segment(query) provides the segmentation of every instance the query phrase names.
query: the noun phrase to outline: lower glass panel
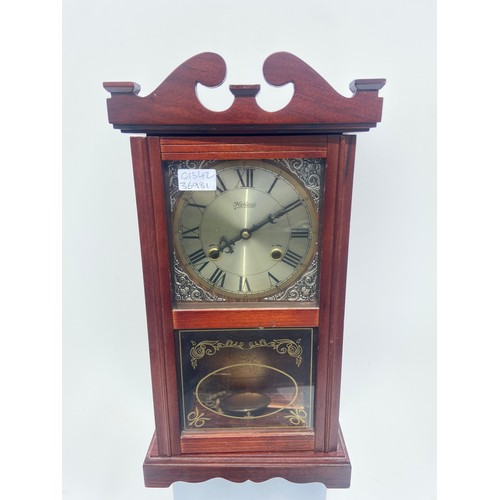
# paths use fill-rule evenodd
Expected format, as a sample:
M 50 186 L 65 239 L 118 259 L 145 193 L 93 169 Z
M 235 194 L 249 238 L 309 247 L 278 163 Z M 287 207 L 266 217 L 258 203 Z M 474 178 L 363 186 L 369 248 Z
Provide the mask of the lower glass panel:
M 183 430 L 203 431 L 208 429 L 239 428 L 313 428 L 313 413 L 316 333 L 314 328 L 290 328 L 285 329 L 201 330 L 180 330 L 176 332 L 177 359 L 180 382 L 181 420 Z

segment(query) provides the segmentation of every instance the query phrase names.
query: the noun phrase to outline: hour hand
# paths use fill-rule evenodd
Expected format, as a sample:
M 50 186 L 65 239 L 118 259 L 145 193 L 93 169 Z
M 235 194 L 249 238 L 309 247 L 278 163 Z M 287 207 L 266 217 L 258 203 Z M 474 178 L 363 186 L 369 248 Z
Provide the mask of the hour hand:
M 232 245 L 228 245 L 230 246 L 226 246 L 223 250 L 224 251 L 227 253 L 234 253 L 234 249 L 233 249 Z
M 234 253 L 234 250 L 232 246 L 235 242 L 235 241 L 234 237 L 232 240 L 228 240 L 224 237 L 222 237 L 219 243 L 219 244 L 218 248 L 214 248 L 217 254 L 214 258 L 218 258 L 219 257 L 221 252 L 232 253 Z

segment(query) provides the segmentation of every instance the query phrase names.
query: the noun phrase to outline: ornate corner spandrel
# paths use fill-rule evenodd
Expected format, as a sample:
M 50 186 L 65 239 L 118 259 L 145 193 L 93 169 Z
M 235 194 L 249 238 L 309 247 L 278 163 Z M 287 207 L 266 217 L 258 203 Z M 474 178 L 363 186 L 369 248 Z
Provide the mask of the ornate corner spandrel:
M 174 70 L 152 93 L 143 97 L 138 96 L 140 85 L 130 82 L 108 82 L 103 85 L 112 95 L 108 100 L 108 115 L 110 123 L 124 132 L 142 132 L 150 134 L 219 134 L 223 133 L 244 134 L 265 130 L 274 133 L 331 133 L 363 131 L 375 126 L 381 120 L 382 98 L 378 97 L 378 91 L 385 84 L 385 80 L 355 80 L 350 88 L 355 94 L 351 97 L 345 97 L 338 93 L 313 69 L 299 58 L 287 52 L 278 52 L 271 55 L 264 61 L 263 74 L 267 83 L 279 87 L 290 83 L 294 84 L 294 93 L 288 105 L 275 112 L 267 112 L 258 105 L 256 97 L 260 89 L 259 85 L 231 85 L 230 90 L 234 96 L 233 104 L 225 111 L 212 111 L 203 106 L 195 93 L 198 83 L 211 88 L 221 86 L 226 76 L 226 65 L 221 56 L 208 52 L 194 56 Z

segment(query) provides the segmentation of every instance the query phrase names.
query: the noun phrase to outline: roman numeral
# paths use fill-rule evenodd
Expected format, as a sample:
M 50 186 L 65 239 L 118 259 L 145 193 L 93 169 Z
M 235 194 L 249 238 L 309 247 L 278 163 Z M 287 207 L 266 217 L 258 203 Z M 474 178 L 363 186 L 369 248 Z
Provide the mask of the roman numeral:
M 289 265 L 293 267 L 297 267 L 297 266 L 302 258 L 303 257 L 291 250 L 288 250 L 283 257 L 282 261 Z
M 271 286 L 276 285 L 278 284 L 280 280 L 274 276 L 274 275 L 269 272 L 268 271 L 268 276 Z M 273 283 L 274 281 L 274 285 Z
M 200 249 L 188 255 L 189 261 L 190 259 L 191 264 L 195 265 L 206 259 L 208 264 L 208 260 L 202 248 L 200 248 Z
M 309 228 L 292 228 L 291 231 L 291 238 L 309 238 Z
M 254 169 L 236 169 L 237 174 L 242 187 L 254 187 Z
M 184 239 L 199 239 L 199 226 L 193 228 L 184 230 L 181 234 Z
M 207 260 L 203 262 L 197 267 L 195 264 L 194 267 L 198 270 L 196 271 L 200 272 L 208 265 L 209 261 Z
M 203 212 L 205 210 L 207 206 L 202 204 L 195 203 L 194 201 L 187 203 L 187 206 L 193 207 L 198 209 Z
M 221 269 L 217 268 L 216 269 L 212 275 L 209 279 L 209 281 L 215 285 L 219 285 L 220 287 L 224 287 L 226 273 L 221 270 Z
M 243 276 L 240 276 L 239 279 L 239 291 L 248 292 L 252 291 L 251 290 L 248 280 L 248 278 Z
M 275 186 L 278 180 L 278 177 L 276 177 L 272 183 L 268 191 L 266 191 L 270 194 L 273 189 Z
M 220 176 L 221 175 L 217 175 L 217 188 L 216 186 L 217 191 L 221 192 L 221 193 L 226 191 L 227 189 L 225 185 Z

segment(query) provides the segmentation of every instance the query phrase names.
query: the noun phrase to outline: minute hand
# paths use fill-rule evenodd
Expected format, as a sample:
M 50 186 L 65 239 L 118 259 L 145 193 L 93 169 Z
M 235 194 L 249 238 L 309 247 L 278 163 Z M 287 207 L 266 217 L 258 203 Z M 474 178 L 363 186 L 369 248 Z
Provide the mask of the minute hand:
M 273 223 L 277 219 L 301 205 L 303 203 L 299 200 L 295 200 L 295 201 L 287 205 L 281 209 L 272 214 L 268 215 L 266 218 L 247 229 L 247 228 L 241 230 L 239 234 L 230 240 L 226 240 L 225 238 L 222 238 L 219 245 L 219 251 L 223 251 L 227 249 L 232 254 L 232 245 L 241 240 L 242 239 L 247 239 L 251 237 L 252 233 L 269 223 Z
M 270 215 L 258 223 L 255 224 L 251 227 L 248 230 L 250 234 L 252 233 L 269 223 L 275 223 L 273 222 L 302 204 L 301 200 L 295 200 L 295 201 L 287 205 L 281 209 Z

